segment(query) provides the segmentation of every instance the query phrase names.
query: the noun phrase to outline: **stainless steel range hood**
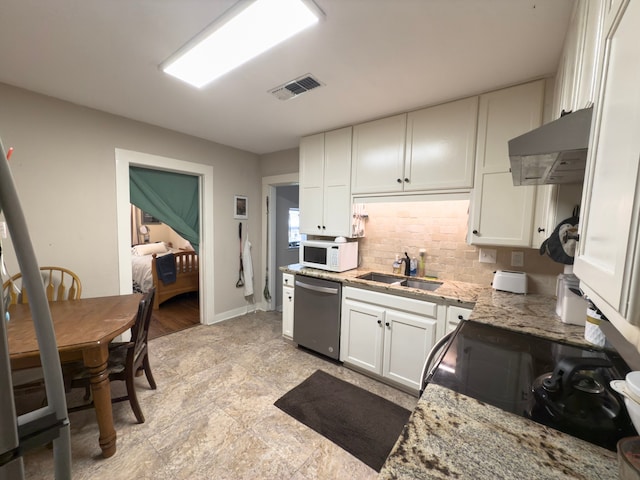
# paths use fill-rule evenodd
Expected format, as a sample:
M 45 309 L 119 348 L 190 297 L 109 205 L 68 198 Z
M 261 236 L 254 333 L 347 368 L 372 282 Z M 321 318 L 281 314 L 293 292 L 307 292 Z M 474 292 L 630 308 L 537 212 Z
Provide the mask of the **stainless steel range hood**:
M 567 114 L 558 119 L 513 139 L 508 142 L 509 154 L 514 185 L 562 184 L 583 182 L 586 163 L 586 158 L 590 133 L 592 114 L 592 107 Z

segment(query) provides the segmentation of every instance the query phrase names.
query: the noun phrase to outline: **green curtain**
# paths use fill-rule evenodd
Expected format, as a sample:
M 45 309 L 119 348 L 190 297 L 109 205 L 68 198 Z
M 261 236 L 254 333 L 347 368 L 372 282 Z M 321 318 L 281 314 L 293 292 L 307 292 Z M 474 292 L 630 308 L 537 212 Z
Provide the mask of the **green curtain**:
M 137 207 L 166 224 L 191 243 L 196 252 L 199 252 L 199 181 L 197 176 L 186 175 L 176 173 L 131 166 L 129 170 L 130 186 L 130 202 Z

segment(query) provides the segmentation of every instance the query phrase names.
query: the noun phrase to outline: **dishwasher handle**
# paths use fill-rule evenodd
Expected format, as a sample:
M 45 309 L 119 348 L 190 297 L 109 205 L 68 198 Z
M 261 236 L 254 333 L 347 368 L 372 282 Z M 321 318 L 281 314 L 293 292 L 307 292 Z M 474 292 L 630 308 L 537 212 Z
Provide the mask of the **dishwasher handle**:
M 339 290 L 338 288 L 324 287 L 313 285 L 296 280 L 295 282 L 295 286 L 306 289 L 318 292 L 337 295 Z
M 443 336 L 440 340 L 438 340 L 429 353 L 422 368 L 421 377 L 420 395 L 421 397 L 427 384 L 427 379 L 429 375 L 432 371 L 436 363 L 434 361 L 438 355 L 456 332 L 452 331 Z

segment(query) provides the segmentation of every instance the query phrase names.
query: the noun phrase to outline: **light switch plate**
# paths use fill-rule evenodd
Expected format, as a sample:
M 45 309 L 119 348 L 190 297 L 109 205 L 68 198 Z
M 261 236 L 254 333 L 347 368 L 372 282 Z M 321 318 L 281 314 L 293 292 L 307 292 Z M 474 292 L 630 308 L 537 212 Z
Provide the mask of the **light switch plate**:
M 523 267 L 524 265 L 524 253 L 522 252 L 512 252 L 511 255 L 511 266 L 518 267 Z
M 495 249 L 480 248 L 479 251 L 479 262 L 482 263 L 496 263 L 497 259 L 497 250 Z

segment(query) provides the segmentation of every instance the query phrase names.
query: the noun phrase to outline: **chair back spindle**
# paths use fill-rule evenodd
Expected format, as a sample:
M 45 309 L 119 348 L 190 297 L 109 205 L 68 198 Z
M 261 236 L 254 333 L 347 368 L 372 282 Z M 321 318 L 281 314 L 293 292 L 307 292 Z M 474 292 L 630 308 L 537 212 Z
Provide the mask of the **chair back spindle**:
M 50 301 L 58 301 L 75 300 L 81 298 L 82 287 L 79 277 L 72 271 L 62 267 L 50 266 L 45 266 L 40 268 L 47 298 Z M 3 292 L 6 296 L 8 290 L 10 300 L 10 304 L 20 303 L 25 304 L 29 303 L 28 293 L 22 283 L 22 274 L 18 273 L 7 280 L 3 285 Z M 67 283 L 71 284 L 67 290 Z

